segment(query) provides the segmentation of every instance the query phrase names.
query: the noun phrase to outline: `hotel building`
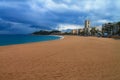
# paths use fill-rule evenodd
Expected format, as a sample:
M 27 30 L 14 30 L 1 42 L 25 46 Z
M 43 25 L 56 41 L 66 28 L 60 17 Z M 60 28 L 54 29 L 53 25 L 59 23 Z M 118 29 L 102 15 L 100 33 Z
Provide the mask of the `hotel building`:
M 106 23 L 102 25 L 102 31 L 103 33 L 107 33 L 109 35 L 117 35 L 120 29 L 120 26 L 115 23 Z

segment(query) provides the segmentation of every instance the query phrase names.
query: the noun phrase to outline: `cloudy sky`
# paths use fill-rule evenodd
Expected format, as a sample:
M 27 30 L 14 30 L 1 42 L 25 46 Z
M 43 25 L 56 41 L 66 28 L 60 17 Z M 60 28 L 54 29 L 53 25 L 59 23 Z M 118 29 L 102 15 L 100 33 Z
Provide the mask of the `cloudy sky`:
M 51 30 L 55 29 L 64 30 L 69 29 L 80 28 L 84 27 L 84 20 L 87 19 L 91 20 L 92 26 L 99 26 L 104 23 L 107 22 L 113 22 L 120 21 L 120 0 L 0 0 L 0 34 L 22 34 L 29 33 L 42 29 L 47 30 Z

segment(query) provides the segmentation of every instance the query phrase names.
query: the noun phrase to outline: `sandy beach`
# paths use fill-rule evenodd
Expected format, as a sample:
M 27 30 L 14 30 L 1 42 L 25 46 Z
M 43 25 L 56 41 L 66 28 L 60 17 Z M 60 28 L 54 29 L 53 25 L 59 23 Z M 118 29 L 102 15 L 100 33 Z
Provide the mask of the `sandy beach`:
M 120 40 L 113 39 L 107 38 L 86 37 L 73 36 L 65 36 L 65 38 L 60 40 L 51 41 L 45 42 L 41 42 L 26 44 L 15 45 L 7 46 L 0 46 L 0 80 L 120 80 Z

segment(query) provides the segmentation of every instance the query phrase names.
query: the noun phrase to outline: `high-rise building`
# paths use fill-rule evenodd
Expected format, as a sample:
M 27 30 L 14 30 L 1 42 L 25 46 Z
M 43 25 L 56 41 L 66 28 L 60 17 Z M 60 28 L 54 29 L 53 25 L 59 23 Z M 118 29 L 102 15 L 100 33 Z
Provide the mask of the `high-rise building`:
M 90 28 L 90 21 L 89 20 L 85 20 L 85 28 Z
M 116 23 L 106 23 L 102 25 L 102 31 L 103 33 L 107 33 L 109 35 L 118 35 L 118 34 L 120 30 L 120 26 Z
M 89 20 L 85 20 L 85 28 L 84 29 L 85 35 L 88 35 L 86 36 L 90 35 L 90 21 Z

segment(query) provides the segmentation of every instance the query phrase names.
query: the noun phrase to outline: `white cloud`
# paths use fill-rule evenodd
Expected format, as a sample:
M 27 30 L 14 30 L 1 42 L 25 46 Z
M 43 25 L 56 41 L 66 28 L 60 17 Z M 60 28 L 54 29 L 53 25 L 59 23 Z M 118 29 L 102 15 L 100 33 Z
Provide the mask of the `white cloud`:
M 80 25 L 68 24 L 59 24 L 57 28 L 55 29 L 61 30 L 59 31 L 70 29 L 78 29 L 83 28 L 82 24 L 80 27 Z
M 76 25 L 71 25 L 69 25 L 73 23 L 69 22 L 73 20 L 77 21 L 76 24 L 77 24 L 78 21 L 82 23 L 84 23 L 81 25 L 85 25 L 83 24 L 85 23 L 80 21 L 84 21 L 86 19 L 90 19 L 92 23 L 90 24 L 94 23 L 94 25 L 99 25 L 107 22 L 111 22 L 120 20 L 120 14 L 119 16 L 120 10 L 120 0 L 85 0 L 11 0 L 3 0 L 1 1 L 0 2 L 0 6 L 1 12 L 3 12 L 3 14 L 1 14 L 0 15 L 7 17 L 11 16 L 10 17 L 10 19 L 12 15 L 9 15 L 9 11 L 13 10 L 15 10 L 10 8 L 15 8 L 18 12 L 15 13 L 17 14 L 13 16 L 16 16 L 16 18 L 20 16 L 20 17 L 24 22 L 24 20 L 32 22 L 36 24 L 44 24 L 48 25 L 53 24 L 58 24 L 57 28 L 60 30 L 73 29 L 80 28 L 84 26 Z M 19 29 L 22 30 L 22 28 L 27 29 L 27 28 L 22 27 L 22 24 L 20 28 L 20 23 L 19 25 Z M 28 30 L 30 31 L 35 30 L 30 28 Z M 16 14 L 14 13 L 16 12 L 14 12 L 12 13 Z M 7 14 L 3 15 L 5 13 Z M 19 24 L 15 25 L 17 26 Z M 25 16 L 24 18 L 22 17 Z M 76 17 L 79 16 L 81 17 Z M 59 24 L 60 23 L 62 24 Z
M 56 11 L 57 9 L 58 12 L 61 11 L 71 10 L 76 11 L 82 12 L 83 10 L 84 12 L 87 11 L 99 10 L 103 10 L 107 9 L 108 6 L 109 8 L 109 2 L 110 4 L 111 0 L 107 0 L 105 3 L 104 0 L 75 0 L 77 1 L 70 0 L 66 0 L 68 1 L 64 0 L 60 2 L 62 3 L 57 3 L 57 0 L 56 2 L 52 0 L 32 0 L 31 4 L 29 4 L 33 7 L 36 7 L 36 9 L 40 8 L 41 10 L 41 6 L 38 4 L 42 3 L 43 4 L 42 8 L 45 9 Z M 73 2 L 73 4 L 67 4 L 70 3 Z M 65 3 L 66 2 L 68 3 Z
M 24 5 L 24 3 L 22 2 L 12 2 L 0 1 L 0 8 L 6 7 L 9 8 L 18 8 L 23 7 L 20 5 Z
M 95 22 L 100 23 L 105 23 L 112 22 L 112 21 L 105 19 L 101 19 L 103 20 L 98 20 Z
M 112 1 L 114 0 L 74 0 L 76 1 L 72 0 L 61 0 L 61 1 L 59 4 L 57 0 L 56 1 L 54 0 L 33 0 L 17 1 L 11 1 L 11 2 L 8 0 L 4 0 L 6 1 L 0 1 L 0 6 L 15 7 L 23 7 L 19 5 L 24 4 L 30 5 L 28 6 L 30 7 L 34 10 L 39 11 L 39 10 L 44 11 L 51 10 L 56 11 L 60 12 L 58 11 L 63 11 L 63 12 L 67 10 L 70 10 L 82 12 L 93 11 L 97 10 L 98 11 L 101 13 L 102 11 L 106 11 L 111 5 L 114 6 L 116 7 L 114 8 L 120 9 L 120 4 L 119 6 L 120 0 Z
M 74 5 L 69 6 L 68 4 L 64 3 L 57 3 L 52 0 L 35 0 L 37 1 L 31 0 L 33 1 L 29 2 L 30 6 L 33 10 L 39 11 L 39 10 L 44 12 L 45 11 L 49 11 L 50 10 L 58 12 L 63 12 L 67 10 L 78 10 L 79 9 L 78 6 Z M 42 3 L 42 7 L 41 5 Z M 70 0 L 68 0 L 68 1 L 69 1 Z

